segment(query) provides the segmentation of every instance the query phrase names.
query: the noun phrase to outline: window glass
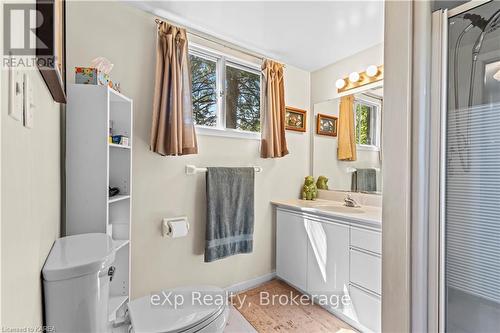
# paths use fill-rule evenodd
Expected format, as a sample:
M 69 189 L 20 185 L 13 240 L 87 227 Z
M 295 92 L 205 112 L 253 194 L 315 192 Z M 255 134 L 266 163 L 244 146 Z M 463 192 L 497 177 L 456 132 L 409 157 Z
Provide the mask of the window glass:
M 253 66 L 234 58 L 228 59 L 222 53 L 195 46 L 190 48 L 190 62 L 192 78 L 192 97 L 194 122 L 197 126 L 212 127 L 219 130 L 237 130 L 250 133 L 243 133 L 232 131 L 231 135 L 253 135 L 260 132 L 260 71 L 258 66 Z
M 361 144 L 367 145 L 371 144 L 370 129 L 370 121 L 371 107 L 365 104 L 359 103 L 358 102 L 356 110 L 356 143 Z
M 225 109 L 226 128 L 236 129 L 245 131 L 260 132 L 260 75 L 256 73 L 235 66 L 227 65 L 225 71 L 226 75 L 225 86 L 226 90 Z
M 356 143 L 362 145 L 368 145 L 377 146 L 379 141 L 377 137 L 377 126 L 378 108 L 375 104 L 368 103 L 361 100 L 355 103 L 355 111 L 356 139 Z
M 217 65 L 216 61 L 211 60 L 190 54 L 190 62 L 192 74 L 192 95 L 193 113 L 195 124 L 207 126 L 216 126 L 217 120 Z

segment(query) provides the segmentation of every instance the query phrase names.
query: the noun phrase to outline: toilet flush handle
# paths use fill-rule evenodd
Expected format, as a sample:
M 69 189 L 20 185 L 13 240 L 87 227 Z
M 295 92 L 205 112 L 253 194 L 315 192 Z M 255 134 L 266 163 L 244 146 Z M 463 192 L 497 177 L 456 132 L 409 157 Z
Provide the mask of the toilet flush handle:
M 116 268 L 114 266 L 110 266 L 108 270 L 108 276 L 110 277 L 110 281 L 112 281 Z

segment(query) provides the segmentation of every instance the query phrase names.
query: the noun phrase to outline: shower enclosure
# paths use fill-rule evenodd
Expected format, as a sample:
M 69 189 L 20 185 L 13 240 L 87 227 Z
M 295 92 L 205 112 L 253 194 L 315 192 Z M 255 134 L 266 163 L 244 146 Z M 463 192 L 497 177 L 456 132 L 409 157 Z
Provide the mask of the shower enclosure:
M 440 267 L 439 274 L 440 306 L 439 325 L 442 332 L 500 332 L 500 28 L 500 1 L 478 3 L 469 3 L 448 11 L 441 11 L 443 51 L 443 84 L 441 127 L 441 170 Z

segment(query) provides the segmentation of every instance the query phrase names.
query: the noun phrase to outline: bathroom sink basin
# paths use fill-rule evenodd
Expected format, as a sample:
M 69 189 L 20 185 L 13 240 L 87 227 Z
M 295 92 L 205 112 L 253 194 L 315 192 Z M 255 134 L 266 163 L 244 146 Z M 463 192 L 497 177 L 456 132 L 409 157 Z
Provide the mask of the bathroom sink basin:
M 358 207 L 351 207 L 343 206 L 341 203 L 335 204 L 330 203 L 326 202 L 319 202 L 312 201 L 308 202 L 305 202 L 301 204 L 309 208 L 314 208 L 318 209 L 332 212 L 345 213 L 347 214 L 352 213 L 356 214 L 357 213 L 363 213 L 365 212 L 362 208 Z
M 357 214 L 366 212 L 361 208 L 359 207 L 336 206 L 332 205 L 326 206 L 317 207 L 323 210 L 334 212 L 350 214 Z

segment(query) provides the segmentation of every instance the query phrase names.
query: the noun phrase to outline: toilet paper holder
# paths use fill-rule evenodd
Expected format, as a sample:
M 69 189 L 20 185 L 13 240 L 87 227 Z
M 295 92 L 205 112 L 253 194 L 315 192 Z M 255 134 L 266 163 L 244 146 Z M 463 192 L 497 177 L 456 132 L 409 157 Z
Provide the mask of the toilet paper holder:
M 190 227 L 187 216 L 182 216 L 178 217 L 168 218 L 163 218 L 162 223 L 162 235 L 163 237 L 167 237 L 171 236 L 172 232 L 169 222 L 184 222 L 186 223 L 187 231 L 189 231 Z

